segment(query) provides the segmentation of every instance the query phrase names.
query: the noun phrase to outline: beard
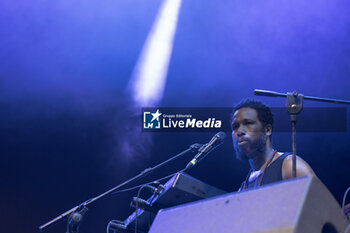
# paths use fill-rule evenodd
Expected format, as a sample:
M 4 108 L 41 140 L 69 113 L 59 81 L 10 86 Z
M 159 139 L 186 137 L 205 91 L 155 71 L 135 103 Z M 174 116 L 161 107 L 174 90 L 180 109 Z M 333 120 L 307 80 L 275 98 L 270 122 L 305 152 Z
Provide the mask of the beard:
M 246 145 L 241 147 L 238 145 L 238 141 L 237 139 L 234 143 L 234 147 L 236 154 L 236 158 L 240 160 L 246 160 L 251 159 L 260 155 L 265 151 L 266 146 L 267 136 L 266 135 L 262 133 L 261 136 L 256 139 L 257 140 L 251 141 L 249 138 Z

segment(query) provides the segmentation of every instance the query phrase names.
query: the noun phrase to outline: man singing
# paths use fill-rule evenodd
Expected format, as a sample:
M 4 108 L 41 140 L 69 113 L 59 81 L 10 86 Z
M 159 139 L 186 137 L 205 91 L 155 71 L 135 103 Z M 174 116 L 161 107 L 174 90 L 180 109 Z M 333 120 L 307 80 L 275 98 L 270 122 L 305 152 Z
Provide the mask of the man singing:
M 271 139 L 273 128 L 273 115 L 270 108 L 258 100 L 246 99 L 237 104 L 234 108 L 231 120 L 232 126 L 232 135 L 234 148 L 239 159 L 248 161 L 251 167 L 246 179 L 242 184 L 239 191 L 241 191 L 258 187 L 262 185 L 292 178 L 292 154 L 279 152 L 271 147 Z M 310 166 L 302 159 L 297 156 L 296 163 L 296 176 L 299 177 L 314 173 Z

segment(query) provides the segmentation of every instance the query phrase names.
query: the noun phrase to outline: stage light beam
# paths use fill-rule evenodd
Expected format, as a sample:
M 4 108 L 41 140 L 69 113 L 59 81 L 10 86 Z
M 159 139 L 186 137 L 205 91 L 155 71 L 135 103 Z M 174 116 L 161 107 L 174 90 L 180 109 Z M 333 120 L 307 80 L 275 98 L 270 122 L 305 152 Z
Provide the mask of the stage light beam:
M 133 72 L 129 85 L 131 88 L 132 96 L 137 106 L 153 106 L 160 102 L 163 96 L 172 51 L 174 38 L 176 31 L 179 12 L 182 0 L 164 0 L 144 45 Z

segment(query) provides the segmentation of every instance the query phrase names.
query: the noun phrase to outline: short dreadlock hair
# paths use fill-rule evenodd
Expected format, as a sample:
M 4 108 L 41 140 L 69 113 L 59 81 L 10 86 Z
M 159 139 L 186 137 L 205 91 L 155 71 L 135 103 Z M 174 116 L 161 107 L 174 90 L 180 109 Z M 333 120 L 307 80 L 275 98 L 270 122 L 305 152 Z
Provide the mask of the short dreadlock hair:
M 259 100 L 253 99 L 244 99 L 239 102 L 239 103 L 234 105 L 230 120 L 232 126 L 233 117 L 234 113 L 238 110 L 242 108 L 248 107 L 256 110 L 259 121 L 262 123 L 263 127 L 266 127 L 266 125 L 271 125 L 273 129 L 274 117 L 270 108 L 265 104 Z

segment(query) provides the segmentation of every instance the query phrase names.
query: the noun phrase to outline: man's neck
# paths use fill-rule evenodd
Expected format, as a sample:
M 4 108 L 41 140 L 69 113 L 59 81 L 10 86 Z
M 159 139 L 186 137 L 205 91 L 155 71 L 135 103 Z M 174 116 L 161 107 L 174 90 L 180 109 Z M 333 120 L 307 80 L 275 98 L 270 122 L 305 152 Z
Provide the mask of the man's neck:
M 253 157 L 255 158 L 249 159 L 249 161 L 250 165 L 253 171 L 261 170 L 271 158 L 273 155 L 273 149 L 272 149 L 270 144 L 268 143 L 266 146 L 264 151 L 262 151 L 260 155 Z

